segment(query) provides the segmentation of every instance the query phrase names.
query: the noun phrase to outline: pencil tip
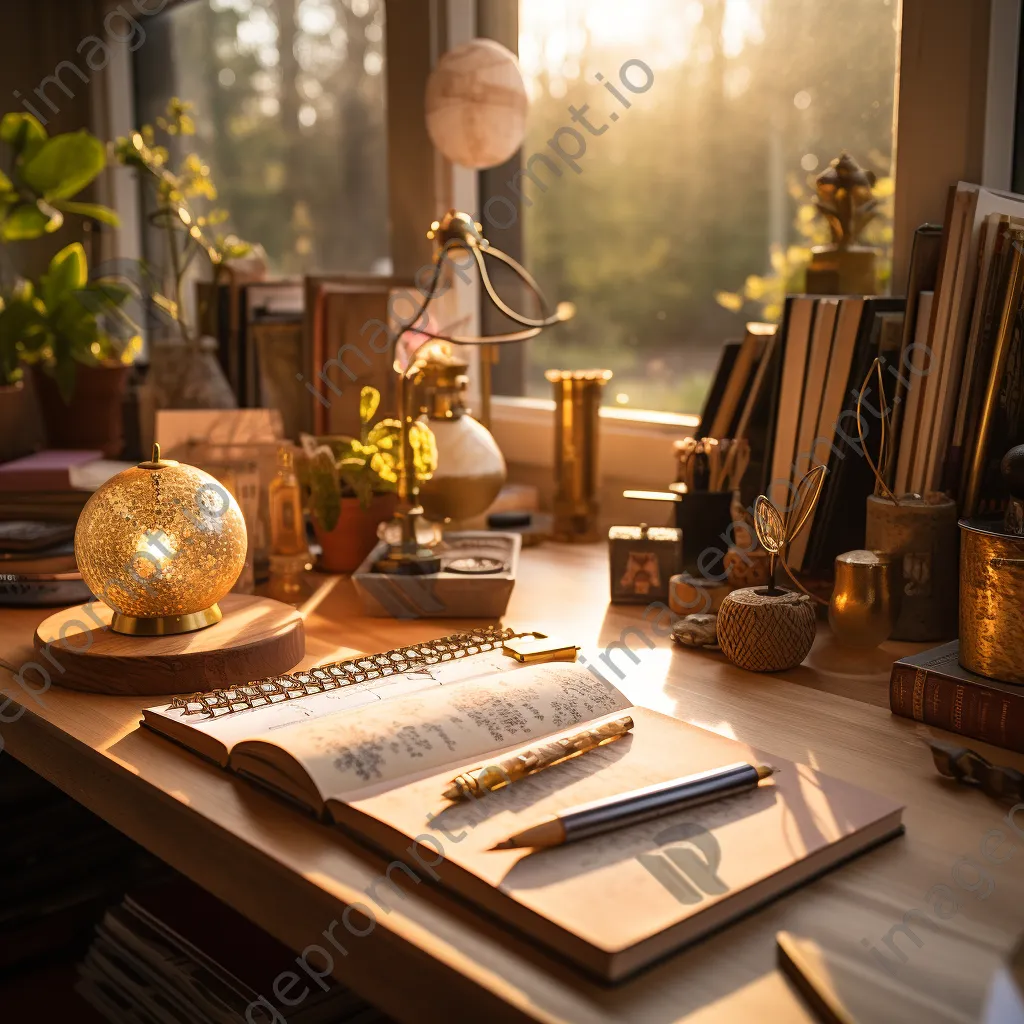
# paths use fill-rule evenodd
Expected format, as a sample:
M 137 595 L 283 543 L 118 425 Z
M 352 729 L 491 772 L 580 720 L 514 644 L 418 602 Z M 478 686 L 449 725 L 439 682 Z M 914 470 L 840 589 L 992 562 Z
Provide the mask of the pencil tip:
M 759 781 L 769 777 L 781 770 L 771 765 L 763 764 L 758 766 L 756 770 L 757 772 Z

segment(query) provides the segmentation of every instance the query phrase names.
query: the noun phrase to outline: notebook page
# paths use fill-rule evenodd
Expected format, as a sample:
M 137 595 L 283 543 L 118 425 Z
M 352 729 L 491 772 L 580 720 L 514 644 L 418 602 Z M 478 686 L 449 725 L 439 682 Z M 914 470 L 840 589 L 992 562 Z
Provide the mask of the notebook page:
M 286 748 L 302 765 L 324 798 L 351 799 L 360 791 L 376 789 L 405 778 L 451 764 L 465 764 L 477 758 L 628 709 L 632 703 L 613 686 L 575 664 L 553 663 L 521 667 L 517 670 L 418 693 L 397 701 L 365 706 L 339 719 L 312 721 L 290 728 L 286 735 L 264 737 Z
M 524 667 L 499 649 L 414 669 L 407 672 L 346 685 L 322 692 L 288 700 L 280 698 L 270 703 L 211 716 L 200 713 L 187 714 L 185 710 L 162 707 L 147 709 L 146 716 L 176 721 L 221 743 L 229 750 L 238 742 L 254 738 L 273 739 L 283 729 L 312 722 L 422 690 L 432 690 L 479 676 L 512 671 Z

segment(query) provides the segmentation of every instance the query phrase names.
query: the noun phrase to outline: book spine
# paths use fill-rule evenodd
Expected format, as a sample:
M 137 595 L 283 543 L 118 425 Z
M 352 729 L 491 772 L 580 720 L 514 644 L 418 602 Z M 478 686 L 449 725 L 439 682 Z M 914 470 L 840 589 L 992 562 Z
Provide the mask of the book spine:
M 924 668 L 897 663 L 893 667 L 890 679 L 890 709 L 894 714 L 1006 749 L 1024 753 L 1024 690 L 1020 695 L 1003 693 L 978 684 L 941 675 Z

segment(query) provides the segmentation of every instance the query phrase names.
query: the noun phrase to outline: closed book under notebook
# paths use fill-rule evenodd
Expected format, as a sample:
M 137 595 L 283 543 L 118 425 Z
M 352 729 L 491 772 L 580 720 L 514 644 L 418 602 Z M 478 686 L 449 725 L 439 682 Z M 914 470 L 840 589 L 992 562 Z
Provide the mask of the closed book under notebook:
M 519 665 L 496 649 L 462 660 L 211 718 L 173 707 L 146 711 L 145 724 L 286 796 L 398 863 L 370 896 L 384 910 L 400 897 L 394 888 L 432 881 L 470 901 L 487 915 L 599 978 L 618 980 L 901 830 L 901 808 L 893 801 L 631 703 L 617 689 L 578 664 Z M 772 763 L 782 771 L 751 792 L 577 843 L 541 852 L 490 850 L 505 837 L 574 805 L 741 761 Z M 441 796 L 454 776 L 524 744 L 623 712 L 635 719 L 633 734 L 475 800 L 452 805 Z

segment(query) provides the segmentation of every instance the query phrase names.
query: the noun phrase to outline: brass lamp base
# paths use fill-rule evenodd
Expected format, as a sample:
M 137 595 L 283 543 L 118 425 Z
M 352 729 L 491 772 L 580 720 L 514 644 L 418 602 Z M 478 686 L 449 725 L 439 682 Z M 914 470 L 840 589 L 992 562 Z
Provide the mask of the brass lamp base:
M 124 635 L 158 637 L 193 632 L 207 627 L 221 621 L 222 613 L 217 603 L 202 611 L 180 615 L 148 617 L 136 617 L 114 612 L 110 625 L 111 630 Z

